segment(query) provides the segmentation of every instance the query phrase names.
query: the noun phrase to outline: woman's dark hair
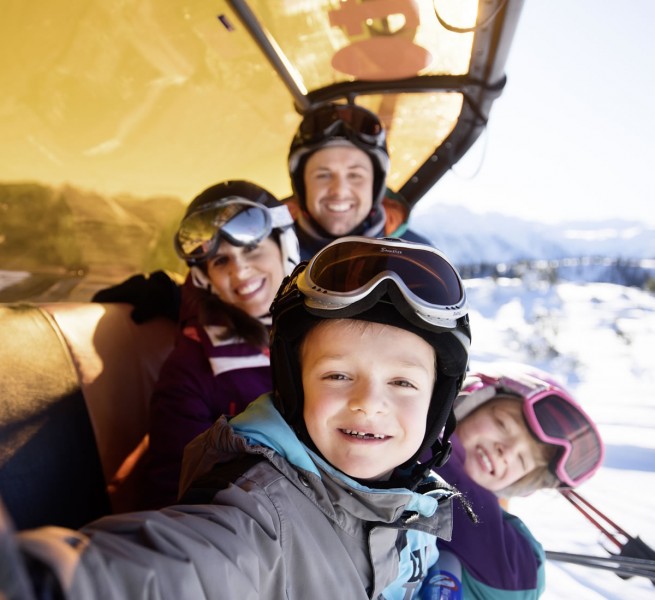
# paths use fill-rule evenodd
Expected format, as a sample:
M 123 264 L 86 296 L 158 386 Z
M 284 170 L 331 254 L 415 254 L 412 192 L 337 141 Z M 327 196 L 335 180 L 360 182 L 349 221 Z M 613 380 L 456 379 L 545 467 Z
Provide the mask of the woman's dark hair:
M 258 319 L 250 316 L 244 311 L 230 304 L 224 302 L 209 290 L 194 288 L 191 292 L 196 298 L 198 309 L 198 320 L 201 325 L 219 325 L 225 328 L 225 333 L 220 337 L 227 339 L 238 336 L 254 347 L 268 347 L 269 339 L 268 328 Z

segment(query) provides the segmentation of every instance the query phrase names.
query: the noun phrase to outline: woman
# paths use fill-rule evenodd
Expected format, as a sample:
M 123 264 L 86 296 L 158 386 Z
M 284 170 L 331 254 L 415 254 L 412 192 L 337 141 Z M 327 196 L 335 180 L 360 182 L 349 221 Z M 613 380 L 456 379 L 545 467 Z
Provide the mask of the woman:
M 270 322 L 269 307 L 285 275 L 289 274 L 298 261 L 298 245 L 290 212 L 267 191 L 252 183 L 244 181 L 227 181 L 208 188 L 190 203 L 175 238 L 175 248 L 191 269 L 182 291 L 183 319 L 174 349 L 163 366 L 151 401 L 149 461 L 143 504 L 148 508 L 168 505 L 176 501 L 183 449 L 188 442 L 211 426 L 219 416 L 237 414 L 260 395 L 272 390 L 268 346 Z

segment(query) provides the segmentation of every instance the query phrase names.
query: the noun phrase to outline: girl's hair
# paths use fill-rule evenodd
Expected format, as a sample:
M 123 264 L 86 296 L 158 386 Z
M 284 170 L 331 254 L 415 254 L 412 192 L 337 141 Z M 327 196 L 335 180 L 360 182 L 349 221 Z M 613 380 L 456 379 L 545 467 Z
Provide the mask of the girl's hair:
M 558 488 L 559 482 L 548 469 L 546 466 L 539 466 L 511 485 L 503 489 L 496 492 L 497 497 L 510 498 L 514 496 L 526 496 L 540 489 Z M 546 448 L 554 454 L 556 448 L 542 444 Z
M 231 304 L 225 302 L 208 290 L 193 287 L 192 293 L 196 296 L 198 308 L 198 322 L 202 325 L 221 325 L 225 330 L 220 339 L 228 339 L 238 336 L 254 347 L 267 347 L 269 340 L 268 329 L 260 320 L 251 316 L 244 311 Z

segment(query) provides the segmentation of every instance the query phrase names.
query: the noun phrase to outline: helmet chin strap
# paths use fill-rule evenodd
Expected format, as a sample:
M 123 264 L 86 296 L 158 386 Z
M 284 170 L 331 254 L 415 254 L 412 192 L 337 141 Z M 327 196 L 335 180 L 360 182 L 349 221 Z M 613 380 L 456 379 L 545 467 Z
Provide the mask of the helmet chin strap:
M 283 264 L 283 269 L 286 276 L 290 275 L 293 271 L 296 265 L 300 262 L 299 243 L 293 227 L 289 227 L 282 230 L 279 236 L 279 240 Z
M 450 457 L 452 446 L 450 439 L 456 427 L 455 413 L 451 410 L 446 419 L 442 434 L 437 437 L 431 444 L 420 449 L 417 457 L 400 466 L 388 480 L 372 481 L 359 481 L 363 484 L 376 489 L 386 489 L 398 487 L 405 487 L 413 491 L 421 493 L 432 489 L 433 485 L 429 478 L 431 471 L 444 465 Z M 429 452 L 431 457 L 421 462 L 421 456 Z

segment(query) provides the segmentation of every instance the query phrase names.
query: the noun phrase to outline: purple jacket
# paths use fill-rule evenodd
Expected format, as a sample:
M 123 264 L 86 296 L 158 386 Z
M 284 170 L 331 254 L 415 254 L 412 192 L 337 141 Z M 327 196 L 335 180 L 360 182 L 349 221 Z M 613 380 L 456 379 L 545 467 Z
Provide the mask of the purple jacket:
M 179 334 L 174 348 L 162 367 L 151 401 L 150 412 L 150 440 L 146 482 L 143 501 L 144 508 L 156 508 L 172 504 L 177 500 L 179 478 L 184 447 L 193 439 L 211 426 L 220 415 L 232 416 L 240 412 L 251 402 L 261 395 L 271 391 L 272 387 L 268 349 L 256 348 L 236 338 L 221 342 L 216 335 L 222 328 L 188 325 Z
M 543 590 L 544 580 L 544 554 L 541 545 L 536 541 L 522 521 L 502 509 L 496 495 L 475 483 L 465 472 L 463 465 L 465 452 L 457 436 L 452 435 L 453 450 L 448 462 L 438 470 L 438 474 L 464 494 L 479 518 L 479 524 L 473 524 L 458 501 L 453 501 L 453 529 L 451 541 L 439 540 L 439 549 L 451 552 L 461 562 L 463 597 L 502 598 L 507 591 L 512 598 L 537 598 Z

